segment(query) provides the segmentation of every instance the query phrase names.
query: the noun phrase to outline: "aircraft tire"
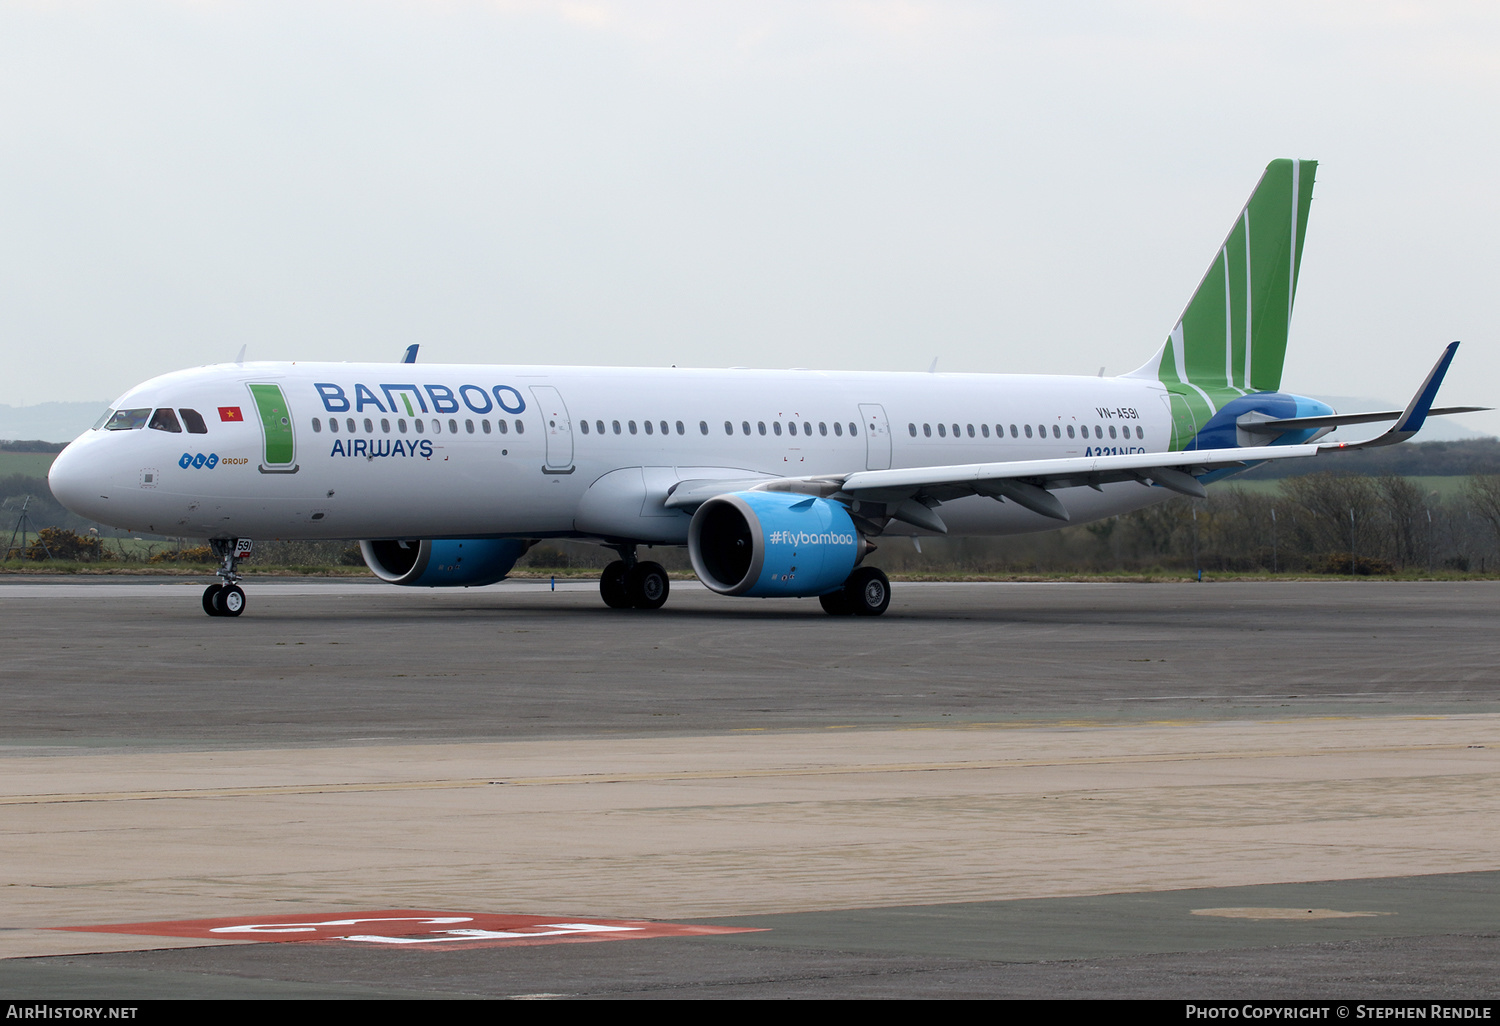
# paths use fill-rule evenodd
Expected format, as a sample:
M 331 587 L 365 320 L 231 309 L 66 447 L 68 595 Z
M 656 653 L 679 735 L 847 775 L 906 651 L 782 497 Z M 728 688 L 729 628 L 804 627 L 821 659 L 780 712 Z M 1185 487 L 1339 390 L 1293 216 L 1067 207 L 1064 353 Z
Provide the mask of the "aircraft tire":
M 626 564 L 620 559 L 609 564 L 601 574 L 600 583 L 601 598 L 609 608 L 618 609 L 630 608 L 632 604 L 626 588 Z
M 879 616 L 885 612 L 890 602 L 890 585 L 887 576 L 875 567 L 859 567 L 851 574 L 844 584 L 844 594 L 852 612 L 859 616 Z
M 222 589 L 220 593 L 215 600 L 215 606 L 221 610 L 220 615 L 231 617 L 239 617 L 244 610 L 246 602 L 245 594 L 242 589 L 235 585 L 231 585 Z
M 819 601 L 822 608 L 827 614 L 834 616 L 846 616 L 855 613 L 843 589 L 832 593 L 819 596 Z
M 669 575 L 661 565 L 653 562 L 642 562 L 633 567 L 626 576 L 625 585 L 633 608 L 647 610 L 660 608 L 667 600 L 670 589 Z
M 202 604 L 204 612 L 210 616 L 218 616 L 223 615 L 215 604 L 222 586 L 215 584 L 207 586 L 202 597 Z

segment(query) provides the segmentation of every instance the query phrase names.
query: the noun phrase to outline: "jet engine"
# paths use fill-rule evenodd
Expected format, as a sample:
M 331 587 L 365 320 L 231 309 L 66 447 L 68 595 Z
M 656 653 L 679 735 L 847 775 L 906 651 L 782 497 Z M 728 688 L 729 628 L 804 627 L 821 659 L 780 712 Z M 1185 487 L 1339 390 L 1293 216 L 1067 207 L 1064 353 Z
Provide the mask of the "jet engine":
M 845 506 L 827 499 L 781 492 L 745 491 L 713 497 L 698 508 L 688 528 L 688 550 L 696 575 L 709 589 L 725 595 L 803 597 L 829 594 L 840 589 L 857 563 L 872 548 L 858 533 Z
M 481 586 L 498 582 L 508 574 L 516 562 L 532 545 L 531 541 L 514 539 L 479 539 L 475 540 L 383 540 L 360 542 L 361 553 L 368 567 L 383 581 L 396 585 L 436 587 Z

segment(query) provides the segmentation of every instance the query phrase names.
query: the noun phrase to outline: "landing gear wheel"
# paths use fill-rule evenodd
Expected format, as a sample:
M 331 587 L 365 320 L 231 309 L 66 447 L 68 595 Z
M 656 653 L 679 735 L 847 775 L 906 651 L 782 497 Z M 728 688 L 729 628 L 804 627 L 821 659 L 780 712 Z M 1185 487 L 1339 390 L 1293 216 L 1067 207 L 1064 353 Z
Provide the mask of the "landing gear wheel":
M 215 584 L 207 586 L 202 597 L 202 604 L 204 612 L 210 616 L 218 616 L 223 615 L 216 605 L 222 585 Z
M 851 574 L 844 584 L 844 594 L 852 612 L 860 616 L 879 616 L 885 612 L 890 602 L 890 589 L 889 580 L 883 572 L 873 567 L 859 567 Z
M 230 585 L 222 588 L 215 598 L 214 603 L 221 616 L 238 617 L 244 611 L 246 600 L 243 590 L 236 585 Z
M 668 597 L 670 586 L 668 574 L 661 565 L 653 562 L 641 562 L 630 569 L 625 578 L 625 586 L 631 605 L 639 609 L 657 609 L 665 603 Z
M 830 615 L 837 616 L 852 615 L 854 611 L 844 591 L 840 590 L 835 592 L 819 596 L 819 601 L 824 611 Z
M 600 591 L 602 599 L 608 607 L 615 609 L 631 608 L 631 600 L 626 588 L 627 565 L 622 561 L 618 560 L 609 564 L 604 570 L 600 579 Z

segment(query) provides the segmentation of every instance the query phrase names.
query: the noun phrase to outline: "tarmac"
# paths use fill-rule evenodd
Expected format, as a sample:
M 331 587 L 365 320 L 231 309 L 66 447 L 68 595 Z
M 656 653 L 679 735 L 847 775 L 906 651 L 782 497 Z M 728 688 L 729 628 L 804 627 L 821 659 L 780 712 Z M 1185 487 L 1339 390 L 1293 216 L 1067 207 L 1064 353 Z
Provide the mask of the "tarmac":
M 249 582 L 243 618 L 206 618 L 198 605 L 202 581 L 0 579 L 0 820 L 5 826 L 0 996 L 19 1000 L 193 997 L 1042 997 L 1495 999 L 1500 936 L 1500 686 L 1494 642 L 1500 586 L 1494 583 L 900 584 L 881 619 L 828 618 L 813 600 L 730 600 L 678 581 L 664 610 L 607 611 L 591 583 L 508 582 L 485 590 L 412 590 L 354 581 Z M 118 924 L 348 922 L 345 940 Z M 446 919 L 422 938 L 347 939 L 395 909 Z M 529 927 L 461 928 L 459 918 L 535 917 Z

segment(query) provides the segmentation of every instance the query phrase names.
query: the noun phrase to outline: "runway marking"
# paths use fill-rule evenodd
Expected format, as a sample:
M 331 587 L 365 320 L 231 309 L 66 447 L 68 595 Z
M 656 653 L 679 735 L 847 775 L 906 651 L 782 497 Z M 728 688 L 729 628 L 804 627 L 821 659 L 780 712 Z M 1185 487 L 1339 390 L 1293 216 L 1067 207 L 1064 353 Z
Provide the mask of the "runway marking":
M 1268 907 L 1227 907 L 1198 909 L 1191 910 L 1193 915 L 1259 920 L 1306 920 L 1386 916 L 1397 914 L 1392 912 L 1364 911 L 1343 911 L 1331 909 L 1274 908 Z
M 51 927 L 62 931 L 121 934 L 248 942 L 306 943 L 315 942 L 360 946 L 415 947 L 436 950 L 469 950 L 474 948 L 532 946 L 548 944 L 761 932 L 758 928 L 707 926 L 638 920 L 623 920 L 512 914 L 459 913 L 416 910 L 389 910 L 346 913 L 311 913 L 280 916 L 240 917 L 102 925 Z
M 1267 749 L 1232 752 L 1192 752 L 1160 754 L 1085 756 L 1064 758 L 808 766 L 779 768 L 593 773 L 525 777 L 251 786 L 215 788 L 85 792 L 0 796 L 0 806 L 224 798 L 424 790 L 443 790 L 497 786 L 536 786 L 834 776 L 929 772 L 957 772 L 1079 766 L 1157 764 L 1451 751 L 1456 752 L 1485 748 L 1467 743 Z

